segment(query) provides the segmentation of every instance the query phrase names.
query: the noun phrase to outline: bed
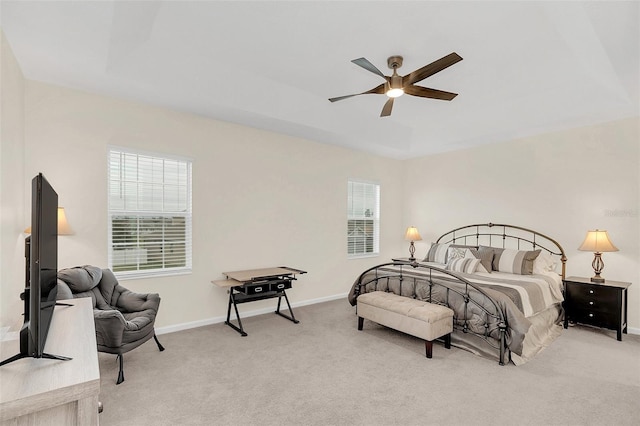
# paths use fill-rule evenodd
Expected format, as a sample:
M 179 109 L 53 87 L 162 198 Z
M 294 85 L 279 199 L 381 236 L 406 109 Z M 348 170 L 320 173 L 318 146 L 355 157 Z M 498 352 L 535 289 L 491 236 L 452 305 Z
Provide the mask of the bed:
M 501 365 L 510 361 L 517 365 L 524 364 L 550 344 L 561 334 L 563 314 L 563 281 L 566 269 L 566 254 L 558 242 L 536 231 L 513 225 L 487 223 L 463 226 L 443 234 L 431 247 L 424 258 L 413 261 L 397 259 L 371 268 L 363 272 L 355 281 L 348 296 L 350 303 L 357 308 L 357 295 L 372 291 L 387 291 L 404 296 L 448 306 L 454 311 L 454 331 L 451 337 L 451 344 L 484 357 L 497 360 Z

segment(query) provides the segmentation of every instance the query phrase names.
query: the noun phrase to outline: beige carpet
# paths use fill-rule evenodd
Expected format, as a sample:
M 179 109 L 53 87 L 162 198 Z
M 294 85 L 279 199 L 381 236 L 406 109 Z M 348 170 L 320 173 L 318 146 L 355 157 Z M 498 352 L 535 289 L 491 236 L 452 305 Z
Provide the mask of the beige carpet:
M 271 313 L 243 320 L 248 336 L 242 337 L 228 326 L 220 324 L 158 336 L 166 349 L 160 354 L 153 340 L 125 355 L 125 382 L 116 387 L 117 363 L 114 355 L 100 354 L 101 396 L 105 411 L 100 416 L 100 425 L 437 425 L 623 425 L 640 424 L 640 335 L 624 335 L 622 343 L 615 340 L 615 332 L 577 326 L 571 327 L 550 347 L 525 366 L 503 366 L 456 348 L 447 351 L 441 343 L 434 344 L 434 358 L 425 359 L 423 341 L 365 321 L 364 331 L 357 331 L 355 311 L 344 299 L 295 309 L 298 325 Z

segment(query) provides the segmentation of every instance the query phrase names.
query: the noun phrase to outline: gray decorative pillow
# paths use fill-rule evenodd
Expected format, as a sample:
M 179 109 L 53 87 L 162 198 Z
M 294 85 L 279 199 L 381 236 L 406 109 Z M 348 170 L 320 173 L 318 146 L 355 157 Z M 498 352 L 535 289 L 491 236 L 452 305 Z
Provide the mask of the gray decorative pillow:
M 494 248 L 484 246 L 480 246 L 477 250 L 477 252 L 472 252 L 481 262 L 482 266 L 490 273 L 492 270 L 492 264 L 494 256 Z
M 494 249 L 494 255 L 492 265 L 493 269 L 497 271 L 523 275 L 531 275 L 533 271 L 533 265 L 534 261 L 540 254 L 541 250 L 530 251 L 526 251 L 510 249 Z

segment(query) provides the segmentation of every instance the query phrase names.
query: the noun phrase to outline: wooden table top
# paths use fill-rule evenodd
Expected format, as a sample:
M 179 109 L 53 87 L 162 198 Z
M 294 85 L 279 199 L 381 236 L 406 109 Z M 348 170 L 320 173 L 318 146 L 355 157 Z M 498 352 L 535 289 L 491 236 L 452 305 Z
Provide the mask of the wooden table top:
M 284 267 L 273 267 L 271 268 L 266 268 L 246 270 L 227 272 L 222 272 L 228 279 L 220 280 L 214 280 L 213 283 L 220 287 L 229 287 L 240 286 L 247 283 L 275 277 L 295 275 L 297 273 L 305 273 L 301 271 Z

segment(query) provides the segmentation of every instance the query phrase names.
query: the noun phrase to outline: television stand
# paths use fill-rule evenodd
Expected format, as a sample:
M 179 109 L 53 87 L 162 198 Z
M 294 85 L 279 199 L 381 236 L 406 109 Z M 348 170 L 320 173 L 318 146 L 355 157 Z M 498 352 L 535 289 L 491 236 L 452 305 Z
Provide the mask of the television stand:
M 36 357 L 31 355 L 19 353 L 1 362 L 0 361 L 0 366 L 5 365 L 23 358 L 41 358 L 66 361 L 73 359 L 72 358 L 63 356 L 49 354 L 44 352 L 41 357 Z
M 20 352 L 13 356 L 0 362 L 0 366 L 2 366 L 21 359 L 27 358 L 41 358 L 58 360 L 67 361 L 73 359 L 65 356 L 53 355 L 48 353 L 44 353 L 39 357 L 33 355 L 28 353 L 28 341 L 29 337 L 28 333 L 28 329 L 24 328 L 20 330 Z M 73 304 L 56 302 L 54 306 L 64 306 L 69 307 L 74 306 Z
M 276 314 L 285 318 L 296 324 L 300 322 L 295 317 L 285 290 L 291 288 L 296 274 L 305 275 L 306 271 L 288 267 L 268 268 L 228 272 L 223 272 L 227 279 L 211 281 L 219 287 L 228 288 L 229 297 L 227 313 L 225 324 L 237 331 L 242 337 L 246 336 L 237 307 L 238 304 L 273 298 L 278 298 Z M 287 305 L 290 316 L 280 311 L 283 296 Z M 235 311 L 238 326 L 232 323 L 230 318 L 232 305 Z

